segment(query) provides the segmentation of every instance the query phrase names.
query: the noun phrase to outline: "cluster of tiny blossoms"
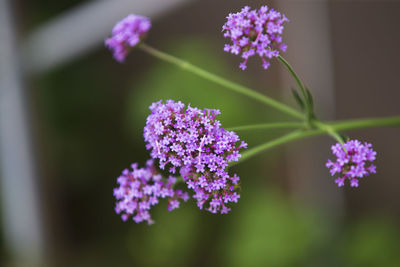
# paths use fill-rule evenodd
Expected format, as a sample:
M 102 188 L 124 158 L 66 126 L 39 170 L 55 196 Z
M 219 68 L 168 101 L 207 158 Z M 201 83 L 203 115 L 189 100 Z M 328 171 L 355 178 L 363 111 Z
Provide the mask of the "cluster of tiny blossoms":
M 105 40 L 105 44 L 109 49 L 113 51 L 113 55 L 116 60 L 120 62 L 124 61 L 131 48 L 137 45 L 146 34 L 151 27 L 151 22 L 147 17 L 136 15 L 130 14 L 115 25 L 112 31 L 112 37 Z
M 250 10 L 250 7 L 246 6 L 238 13 L 232 13 L 227 16 L 227 22 L 223 25 L 222 30 L 225 38 L 230 38 L 233 44 L 225 44 L 224 51 L 237 55 L 241 55 L 244 60 L 239 66 L 242 70 L 246 69 L 246 65 L 249 58 L 257 54 L 262 60 L 264 69 L 268 68 L 270 64 L 266 59 L 266 58 L 270 59 L 279 56 L 279 50 L 285 52 L 287 48 L 286 44 L 282 43 L 282 37 L 281 35 L 284 28 L 283 24 L 288 21 L 287 17 L 276 11 L 265 6 L 260 7 L 260 9 Z
M 132 171 L 125 169 L 117 180 L 119 187 L 114 189 L 114 195 L 117 200 L 115 210 L 117 214 L 121 214 L 122 219 L 125 221 L 132 216 L 133 220 L 137 223 L 147 220 L 148 224 L 153 224 L 149 211 L 151 207 L 159 202 L 159 198 L 168 198 L 168 210 L 170 211 L 179 207 L 179 199 L 186 201 L 189 199 L 189 195 L 185 192 L 184 194 L 181 189 L 174 189 L 173 187 L 176 182 L 176 177 L 171 176 L 167 179 L 163 179 L 161 175 L 156 170 L 153 164 L 153 160 L 149 160 L 147 163 L 145 168 L 138 168 L 138 164 L 132 164 Z
M 325 166 L 330 169 L 330 172 L 333 177 L 337 173 L 339 174 L 339 178 L 335 179 L 335 183 L 340 187 L 344 186 L 345 180 L 349 180 L 351 187 L 358 187 L 359 183 L 358 179 L 368 175 L 371 173 L 376 173 L 376 166 L 371 163 L 376 159 L 376 152 L 372 148 L 372 144 L 365 142 L 364 144 L 357 140 L 351 140 L 341 145 L 339 142 L 331 147 L 332 152 L 337 158 L 336 162 L 333 162 L 329 159 Z
M 240 140 L 234 132 L 223 129 L 219 121 L 215 119 L 220 112 L 214 109 L 207 109 L 201 110 L 188 105 L 186 109 L 184 103 L 167 100 L 165 104 L 161 101 L 154 103 L 149 107 L 152 112 L 148 117 L 144 131 L 144 138 L 147 143 L 146 148 L 151 150 L 151 157 L 159 160 L 161 169 L 167 168 L 172 173 L 179 171 L 188 187 L 194 190 L 194 197 L 197 201 L 198 208 L 203 209 L 205 202 L 209 203 L 207 210 L 213 213 L 227 213 L 230 209 L 225 205 L 231 202 L 237 202 L 240 196 L 237 192 L 239 187 L 239 178 L 236 174 L 231 177 L 226 171 L 229 162 L 238 160 L 240 156 L 239 149 L 248 147 L 246 143 Z

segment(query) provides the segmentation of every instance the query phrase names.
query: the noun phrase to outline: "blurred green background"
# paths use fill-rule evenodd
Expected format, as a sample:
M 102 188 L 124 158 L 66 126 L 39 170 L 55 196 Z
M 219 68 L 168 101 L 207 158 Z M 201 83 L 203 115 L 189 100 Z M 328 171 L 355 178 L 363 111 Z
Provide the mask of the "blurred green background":
M 295 177 L 297 184 L 287 177 L 302 166 L 293 166 L 287 159 L 288 150 L 281 147 L 232 168 L 241 177 L 242 185 L 241 199 L 228 215 L 214 215 L 198 209 L 192 199 L 173 212 L 168 212 L 164 202 L 152 209 L 152 216 L 156 223 L 151 226 L 122 221 L 114 212 L 114 200 L 112 190 L 121 171 L 133 162 L 144 164 L 148 157 L 142 135 L 149 104 L 160 99 L 174 99 L 201 108 L 221 109 L 220 119 L 224 127 L 283 120 L 289 119 L 264 106 L 176 68 L 135 50 L 131 52 L 125 64 L 118 64 L 111 57 L 111 53 L 99 44 L 96 48 L 71 61 L 35 75 L 27 75 L 29 110 L 35 150 L 35 159 L 38 165 L 40 196 L 44 219 L 45 263 L 49 266 L 308 266 L 400 266 L 399 189 L 397 164 L 399 144 L 397 129 L 365 131 L 356 134 L 375 142 L 379 157 L 386 152 L 392 159 L 378 161 L 378 172 L 385 168 L 393 171 L 365 179 L 358 189 L 337 189 L 327 170 L 317 179 L 328 180 L 328 185 L 336 194 L 335 205 L 329 205 L 316 197 L 311 201 L 296 190 L 296 185 L 305 177 Z M 225 16 L 232 10 L 237 10 L 243 5 L 242 1 L 221 1 L 216 4 L 208 0 L 191 2 L 156 18 L 148 42 L 159 48 L 218 74 L 255 88 L 274 97 L 281 97 L 281 69 L 274 65 L 267 73 L 257 68 L 260 62 L 252 62 L 245 73 L 237 68 L 239 59 L 222 52 L 223 40 L 219 31 Z M 23 45 L 25 34 L 63 13 L 90 1 L 76 1 L 17 0 L 14 5 L 20 40 Z M 356 102 L 344 93 L 346 86 L 337 89 L 337 118 L 349 118 L 358 113 L 369 115 L 394 115 L 400 111 L 398 105 L 392 101 L 390 95 L 371 111 L 371 104 L 376 103 L 377 92 L 365 89 L 365 101 Z M 337 21 L 344 11 L 361 9 L 360 21 L 372 10 L 378 10 L 379 18 L 391 15 L 391 20 L 383 23 L 399 25 L 400 5 L 380 6 L 376 3 L 354 5 L 351 1 L 348 5 L 329 3 L 332 27 L 332 44 L 335 55 L 342 55 L 339 27 L 345 27 Z M 251 147 L 286 132 L 281 130 L 240 132 L 240 136 Z M 19 266 L 20 261 L 13 256 L 0 231 L 0 266 Z M 318 158 L 325 162 L 332 140 L 323 136 L 317 151 L 326 151 L 308 159 L 312 163 Z M 344 65 L 344 56 L 336 60 L 335 71 Z M 392 59 L 399 59 L 398 51 L 393 49 L 388 52 Z M 338 85 L 346 78 L 337 71 L 335 78 Z M 266 1 L 250 1 L 252 6 L 257 7 Z M 354 37 L 352 49 L 357 50 L 358 38 Z M 393 33 L 394 42 L 400 44 L 398 33 Z M 387 96 L 397 89 L 385 87 Z M 398 74 L 382 70 L 387 76 Z M 324 189 L 316 186 L 322 196 Z M 353 91 L 354 97 L 359 96 L 359 91 Z M 345 113 L 345 109 L 358 111 Z M 367 53 L 376 47 L 372 44 Z

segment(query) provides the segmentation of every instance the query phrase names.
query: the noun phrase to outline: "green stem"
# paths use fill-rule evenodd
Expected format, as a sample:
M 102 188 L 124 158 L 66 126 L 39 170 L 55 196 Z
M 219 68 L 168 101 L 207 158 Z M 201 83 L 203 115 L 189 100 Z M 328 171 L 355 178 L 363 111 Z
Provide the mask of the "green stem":
M 292 108 L 282 103 L 239 84 L 230 81 L 224 78 L 218 76 L 198 67 L 180 59 L 160 51 L 143 43 L 139 47 L 139 48 L 151 55 L 159 59 L 166 61 L 175 65 L 185 70 L 222 86 L 226 88 L 236 92 L 247 96 L 267 105 L 280 111 L 286 114 L 299 119 L 304 119 L 304 115 Z
M 300 128 L 304 127 L 304 123 L 298 122 L 278 122 L 276 123 L 270 123 L 260 124 L 248 125 L 233 127 L 227 129 L 227 130 L 232 131 L 244 131 L 248 130 L 265 129 L 270 129 L 289 128 Z
M 304 99 L 306 99 L 306 94 L 304 85 L 297 74 L 289 63 L 283 57 L 279 55 L 278 58 L 284 65 L 286 68 L 290 73 L 293 77 L 298 85 L 303 95 Z
M 400 116 L 392 116 L 394 117 L 378 118 L 371 118 L 363 119 L 349 120 L 339 121 L 329 122 L 326 124 L 330 125 L 337 131 L 351 130 L 358 129 L 366 128 L 379 127 L 383 127 L 400 126 Z
M 259 154 L 264 151 L 285 143 L 305 138 L 324 134 L 329 133 L 327 129 L 321 128 L 316 129 L 308 130 L 299 130 L 295 131 L 283 136 L 250 149 L 243 153 L 241 158 L 237 162 L 233 162 L 230 166 L 233 166 Z M 380 127 L 385 127 L 400 126 L 400 116 L 394 116 L 396 117 L 378 118 L 374 118 L 353 120 L 332 122 L 324 124 L 327 125 L 335 131 L 342 131 L 360 129 Z
M 295 131 L 288 134 L 273 140 L 260 145 L 248 150 L 242 154 L 242 155 L 239 160 L 230 164 L 230 166 L 236 165 L 237 163 L 242 162 L 264 151 L 274 147 L 297 139 L 301 137 L 302 135 L 302 131 Z
M 314 120 L 312 123 L 317 127 L 320 129 L 325 131 L 335 139 L 341 144 L 343 145 L 344 143 L 344 141 L 342 137 L 332 126 L 321 122 L 317 120 Z

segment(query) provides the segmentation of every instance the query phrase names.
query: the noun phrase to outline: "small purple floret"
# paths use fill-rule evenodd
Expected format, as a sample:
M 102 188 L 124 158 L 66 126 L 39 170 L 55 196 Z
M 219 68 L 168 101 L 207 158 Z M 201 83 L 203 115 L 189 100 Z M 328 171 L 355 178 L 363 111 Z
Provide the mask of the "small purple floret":
M 268 9 L 268 6 L 263 6 L 259 9 L 250 10 L 250 7 L 246 6 L 238 13 L 232 13 L 227 16 L 227 22 L 223 25 L 222 29 L 225 38 L 229 38 L 232 42 L 231 44 L 225 44 L 224 49 L 225 52 L 229 52 L 235 55 L 240 55 L 244 60 L 239 66 L 242 70 L 246 70 L 246 65 L 249 58 L 257 54 L 261 58 L 263 68 L 267 70 L 270 64 L 267 60 L 279 56 L 279 50 L 285 52 L 287 48 L 286 44 L 282 43 L 282 37 L 281 35 L 284 28 L 283 24 L 288 21 L 289 21 L 286 16 L 272 9 Z
M 148 224 L 153 224 L 154 222 L 151 218 L 149 211 L 152 206 L 158 204 L 158 198 L 168 198 L 168 210 L 170 211 L 179 207 L 179 199 L 186 201 L 189 199 L 189 194 L 179 189 L 175 190 L 173 187 L 176 182 L 176 178 L 171 176 L 167 179 L 162 179 L 160 175 L 157 172 L 153 164 L 153 160 L 149 160 L 147 163 L 145 168 L 138 168 L 138 164 L 132 164 L 132 171 L 125 169 L 117 180 L 119 187 L 114 189 L 114 195 L 117 201 L 115 209 L 117 214 L 121 214 L 121 218 L 125 221 L 131 217 L 137 223 L 144 221 L 148 221 Z
M 151 27 L 151 22 L 147 17 L 131 14 L 130 14 L 115 25 L 112 31 L 112 37 L 105 40 L 105 44 L 113 53 L 114 58 L 119 62 L 123 62 L 128 54 L 131 48 L 135 46 L 144 38 Z
M 225 205 L 230 202 L 237 202 L 240 196 L 237 192 L 240 186 L 237 174 L 230 176 L 226 171 L 229 162 L 237 161 L 240 157 L 239 149 L 248 147 L 246 143 L 240 140 L 238 136 L 233 132 L 220 127 L 221 123 L 215 118 L 221 111 L 213 109 L 205 109 L 201 110 L 190 106 L 185 107 L 184 103 L 167 100 L 165 104 L 161 101 L 154 103 L 149 107 L 152 112 L 148 117 L 144 131 L 144 138 L 147 143 L 146 147 L 151 151 L 151 157 L 159 160 L 161 169 L 169 170 L 170 172 L 179 171 L 189 189 L 193 189 L 195 193 L 193 197 L 197 200 L 197 205 L 201 209 L 208 203 L 207 210 L 213 213 L 227 213 L 230 209 Z M 174 208 L 176 203 L 171 203 L 170 209 Z
M 325 166 L 330 170 L 331 175 L 339 174 L 339 176 L 334 182 L 340 187 L 344 186 L 346 178 L 349 182 L 351 187 L 359 187 L 359 179 L 372 173 L 376 173 L 376 166 L 372 163 L 376 158 L 376 152 L 372 149 L 372 145 L 366 142 L 362 143 L 357 140 L 351 140 L 341 145 L 339 142 L 331 147 L 333 153 L 337 158 L 336 162 L 333 162 L 329 159 Z

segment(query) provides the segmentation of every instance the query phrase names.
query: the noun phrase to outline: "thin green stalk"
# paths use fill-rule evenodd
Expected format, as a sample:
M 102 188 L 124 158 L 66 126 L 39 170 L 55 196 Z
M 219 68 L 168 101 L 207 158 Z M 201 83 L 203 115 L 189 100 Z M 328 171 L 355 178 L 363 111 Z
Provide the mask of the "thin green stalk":
M 242 155 L 239 160 L 239 161 L 231 163 L 230 166 L 236 165 L 237 163 L 242 162 L 269 149 L 282 144 L 301 138 L 303 134 L 303 131 L 297 130 L 288 134 L 273 140 L 260 145 L 248 150 L 242 154 Z
M 292 67 L 283 57 L 279 55 L 278 58 L 284 65 L 286 68 L 290 73 L 293 77 L 298 85 L 303 95 L 304 99 L 306 99 L 307 98 L 304 85 L 299 77 Z
M 303 95 L 304 99 L 307 99 L 306 92 L 306 90 L 304 84 L 300 79 L 296 72 L 295 72 L 293 68 L 283 57 L 279 55 L 278 57 L 279 61 L 283 63 L 283 64 L 290 73 L 296 82 L 299 87 L 301 92 Z
M 298 122 L 279 122 L 275 123 L 270 123 L 260 124 L 248 125 L 233 127 L 227 129 L 227 130 L 232 131 L 244 131 L 248 130 L 267 129 L 271 129 L 290 128 L 295 128 L 295 129 L 304 127 L 304 123 Z
M 341 135 L 330 125 L 323 123 L 319 121 L 315 120 L 314 122 L 313 120 L 313 124 L 318 128 L 325 131 L 335 139 L 341 144 L 343 145 L 344 143 L 344 141 Z
M 292 108 L 282 103 L 239 84 L 235 83 L 211 73 L 187 62 L 158 50 L 143 43 L 139 47 L 139 48 L 151 55 L 157 58 L 168 62 L 178 66 L 184 70 L 188 71 L 201 77 L 218 84 L 226 88 L 236 92 L 247 96 L 267 105 L 280 111 L 286 114 L 299 119 L 304 119 L 304 115 Z
M 378 127 L 383 127 L 400 126 L 400 116 L 392 116 L 394 117 L 376 118 L 359 119 L 353 120 L 348 120 L 340 121 L 328 122 L 327 124 L 332 126 L 336 131 L 352 130 L 365 128 Z
M 243 153 L 241 158 L 236 162 L 229 165 L 232 166 L 242 162 L 263 152 L 274 147 L 293 141 L 310 137 L 324 134 L 328 133 L 326 129 L 322 128 L 307 130 L 299 130 L 295 131 L 283 136 L 250 149 Z M 396 117 L 360 119 L 356 120 L 339 121 L 326 123 L 329 127 L 336 131 L 343 131 L 360 129 L 380 127 L 387 127 L 400 126 L 400 116 L 394 116 Z

